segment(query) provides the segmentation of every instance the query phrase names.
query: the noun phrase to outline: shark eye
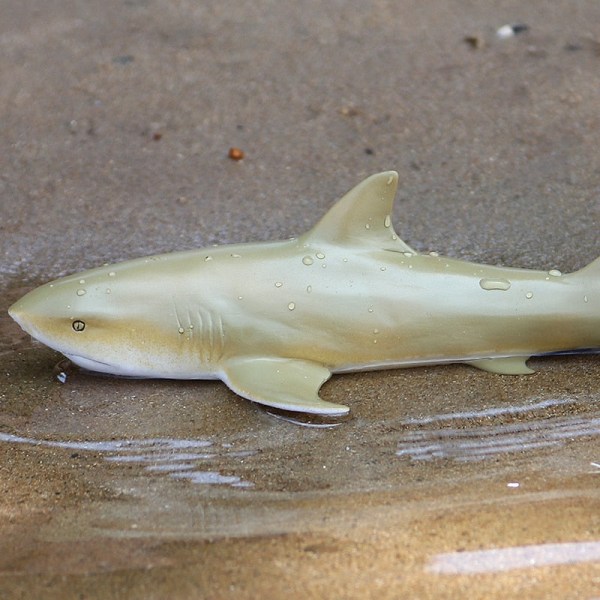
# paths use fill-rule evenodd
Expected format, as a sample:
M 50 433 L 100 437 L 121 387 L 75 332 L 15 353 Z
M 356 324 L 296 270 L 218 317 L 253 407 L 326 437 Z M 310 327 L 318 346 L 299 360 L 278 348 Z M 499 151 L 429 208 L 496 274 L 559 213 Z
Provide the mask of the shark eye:
M 79 332 L 83 331 L 85 328 L 85 322 L 81 320 L 76 320 L 72 322 L 72 327 L 74 331 Z

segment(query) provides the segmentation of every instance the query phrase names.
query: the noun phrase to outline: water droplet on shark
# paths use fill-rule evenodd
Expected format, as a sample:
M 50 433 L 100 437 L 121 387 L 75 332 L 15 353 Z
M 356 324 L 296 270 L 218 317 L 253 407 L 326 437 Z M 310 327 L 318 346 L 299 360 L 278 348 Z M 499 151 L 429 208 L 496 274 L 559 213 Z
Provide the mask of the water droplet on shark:
M 386 267 L 385 266 L 381 266 L 380 269 L 381 272 L 386 271 Z
M 184 329 L 183 327 L 179 327 L 178 332 L 180 333 L 178 334 L 182 334 L 184 333 Z
M 77 296 L 82 296 L 86 294 L 86 290 L 84 289 L 78 289 L 76 292 Z
M 108 273 L 108 276 L 111 277 L 115 277 L 116 273 L 113 271 L 112 271 Z
M 303 264 L 308 266 L 313 264 L 314 261 L 313 261 L 312 257 L 308 256 L 304 256 L 302 260 Z
M 384 226 L 385 228 L 389 228 L 391 225 L 391 219 L 390 215 L 386 215 L 384 222 Z
M 230 256 L 233 258 L 241 258 L 241 255 L 236 253 L 232 253 Z
M 275 287 L 279 288 L 282 287 L 283 283 L 279 281 L 278 281 L 276 282 L 275 283 Z
M 548 271 L 548 274 L 553 277 L 560 277 L 562 276 L 562 272 L 560 270 L 556 269 L 551 269 L 553 270 Z
M 533 293 L 531 292 L 527 292 L 525 295 L 527 299 L 532 299 L 533 297 Z
M 588 298 L 586 294 L 584 297 L 584 302 L 587 303 L 588 303 Z
M 205 257 L 204 260 L 206 262 L 213 260 L 213 257 L 209 255 Z
M 493 290 L 498 290 L 505 291 L 509 290 L 511 286 L 511 282 L 506 279 L 484 279 L 486 278 L 480 280 L 479 284 L 482 289 L 490 291 Z
M 370 224 L 366 223 L 368 224 L 365 224 L 365 229 L 369 230 L 370 228 Z
M 80 285 L 84 285 L 85 283 L 85 279 L 80 279 L 79 282 Z
M 325 258 L 325 254 L 321 252 L 317 252 L 316 255 L 317 258 L 321 260 Z
M 296 306 L 294 302 L 290 302 L 288 305 L 288 309 L 291 311 L 293 311 L 294 310 Z
M 310 285 L 308 285 L 306 289 L 307 293 L 311 293 L 312 291 L 312 286 Z

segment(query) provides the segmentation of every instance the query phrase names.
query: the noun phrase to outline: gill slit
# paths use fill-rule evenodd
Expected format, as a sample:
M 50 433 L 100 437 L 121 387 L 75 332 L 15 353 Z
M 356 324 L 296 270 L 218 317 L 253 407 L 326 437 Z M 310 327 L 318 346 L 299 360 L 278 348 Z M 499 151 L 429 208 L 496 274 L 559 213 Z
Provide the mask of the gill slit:
M 183 327 L 179 314 L 176 301 L 174 297 L 173 299 L 173 303 L 175 316 L 177 324 L 177 329 L 179 330 Z
M 197 352 L 202 363 L 207 364 L 218 362 L 223 357 L 225 344 L 225 330 L 221 316 L 210 311 L 197 307 L 191 307 L 189 303 L 185 302 L 185 310 L 180 304 L 179 308 L 175 296 L 173 300 L 174 312 L 179 332 L 183 329 L 188 335 L 181 337 L 190 343 L 189 348 Z
M 202 345 L 204 352 L 203 358 L 208 362 L 217 362 L 223 357 L 224 341 L 224 336 L 223 323 L 220 315 L 216 315 L 210 311 L 204 311 L 198 308 L 197 313 L 199 324 L 202 329 Z

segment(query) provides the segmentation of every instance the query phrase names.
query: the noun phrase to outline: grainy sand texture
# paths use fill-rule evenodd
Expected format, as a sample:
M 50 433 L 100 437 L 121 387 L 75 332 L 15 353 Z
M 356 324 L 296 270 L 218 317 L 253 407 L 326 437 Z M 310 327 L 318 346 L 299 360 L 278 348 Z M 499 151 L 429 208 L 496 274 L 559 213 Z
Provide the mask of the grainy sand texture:
M 230 392 L 223 383 L 112 379 L 75 372 L 62 385 L 52 375 L 60 355 L 32 341 L 7 315 L 8 305 L 38 284 L 71 272 L 142 255 L 227 243 L 288 238 L 309 229 L 342 193 L 369 174 L 393 168 L 401 174 L 394 222 L 401 237 L 416 250 L 493 264 L 571 272 L 600 256 L 600 5 L 597 1 L 293 1 L 86 0 L 0 1 L 0 598 L 5 599 L 201 599 L 596 598 L 600 597 L 600 365 L 597 354 L 531 359 L 534 376 L 500 376 L 457 365 L 334 376 L 321 391 L 326 400 L 351 406 L 352 418 L 334 427 L 306 427 L 278 417 Z

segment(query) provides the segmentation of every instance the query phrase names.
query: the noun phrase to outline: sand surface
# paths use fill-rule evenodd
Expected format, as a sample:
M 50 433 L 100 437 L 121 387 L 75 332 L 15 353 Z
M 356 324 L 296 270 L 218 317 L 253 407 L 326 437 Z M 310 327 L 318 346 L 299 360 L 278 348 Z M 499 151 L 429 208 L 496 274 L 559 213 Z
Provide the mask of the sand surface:
M 60 355 L 32 341 L 5 313 L 11 302 L 40 283 L 71 272 L 140 255 L 225 243 L 286 238 L 307 231 L 343 192 L 372 172 L 396 168 L 402 180 L 393 221 L 402 238 L 417 250 L 494 264 L 572 272 L 600 256 L 600 37 L 600 3 L 490 1 L 206 2 L 154 0 L 0 2 L 0 595 L 1 599 L 187 598 L 600 598 L 600 386 L 598 355 L 532 358 L 535 376 L 502 377 L 459 365 L 336 376 L 322 389 L 324 399 L 351 406 L 353 418 L 333 428 L 305 427 L 282 419 L 234 395 L 220 382 L 130 381 L 74 373 L 61 385 L 52 376 Z M 529 25 L 529 29 L 503 41 L 494 32 L 509 22 Z M 230 146 L 246 153 L 242 162 L 227 158 Z

